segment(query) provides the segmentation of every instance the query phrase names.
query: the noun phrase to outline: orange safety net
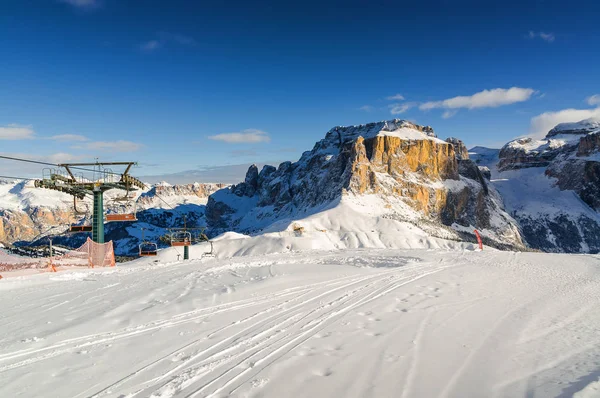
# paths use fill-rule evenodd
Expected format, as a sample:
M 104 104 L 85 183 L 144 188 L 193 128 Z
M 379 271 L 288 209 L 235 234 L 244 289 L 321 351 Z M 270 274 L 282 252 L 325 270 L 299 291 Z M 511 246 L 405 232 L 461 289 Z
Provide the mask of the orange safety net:
M 113 243 L 112 241 L 102 244 L 96 243 L 89 238 L 81 247 L 67 252 L 59 256 L 54 256 L 50 258 L 32 258 L 12 255 L 0 250 L 0 271 L 9 271 L 21 269 L 35 269 L 48 268 L 49 271 L 55 271 L 60 267 L 86 266 L 87 267 L 108 267 L 115 266 L 115 260 Z

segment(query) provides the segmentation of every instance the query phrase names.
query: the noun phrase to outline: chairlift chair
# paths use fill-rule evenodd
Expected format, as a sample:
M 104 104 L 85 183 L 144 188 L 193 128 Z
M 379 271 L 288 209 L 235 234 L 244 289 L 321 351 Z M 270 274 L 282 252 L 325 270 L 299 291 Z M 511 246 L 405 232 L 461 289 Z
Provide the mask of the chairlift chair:
M 108 222 L 130 222 L 137 221 L 136 208 L 136 204 L 132 201 L 129 198 L 128 201 L 133 204 L 133 212 L 129 213 L 110 213 L 106 214 L 105 219 Z M 124 198 L 119 198 L 119 200 L 120 200 Z
M 175 232 L 171 233 L 171 241 L 170 243 L 172 247 L 190 246 L 191 245 L 192 237 L 190 232 L 184 231 L 178 231 L 180 232 Z
M 71 226 L 70 224 L 69 232 L 73 233 L 84 232 L 92 232 L 93 229 L 91 225 L 80 225 L 72 224 Z M 77 204 L 77 198 L 75 195 L 73 198 L 73 209 L 75 215 L 87 215 L 88 213 L 88 209 L 87 209 L 83 211 L 78 209 Z
M 140 257 L 144 257 L 157 256 L 158 247 L 156 243 L 150 242 L 144 241 L 146 242 L 142 242 L 139 246 L 139 255 Z
M 93 229 L 91 225 L 70 225 L 69 232 L 73 233 L 82 232 L 92 232 Z

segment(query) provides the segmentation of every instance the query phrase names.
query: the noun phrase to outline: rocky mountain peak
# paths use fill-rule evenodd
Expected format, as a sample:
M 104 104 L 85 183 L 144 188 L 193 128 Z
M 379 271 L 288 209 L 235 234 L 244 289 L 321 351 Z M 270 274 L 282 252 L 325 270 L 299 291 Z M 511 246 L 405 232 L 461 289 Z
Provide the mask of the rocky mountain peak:
M 459 160 L 465 160 L 469 159 L 469 152 L 466 146 L 463 141 L 457 138 L 452 137 L 448 137 L 445 141 L 453 145 L 455 151 L 456 157 Z
M 561 123 L 559 124 L 549 131 L 546 137 L 547 139 L 561 134 L 571 134 L 580 135 L 593 133 L 600 132 L 600 117 L 593 117 L 574 123 Z
M 449 142 L 438 139 L 431 127 L 418 125 L 404 120 L 395 119 L 355 126 L 337 126 L 328 131 L 323 139 L 316 143 L 313 149 L 304 153 L 298 162 L 284 162 L 277 167 L 265 166 L 260 172 L 254 165 L 248 170 L 244 182 L 217 192 L 210 197 L 206 209 L 206 221 L 215 233 L 230 230 L 241 232 L 254 232 L 268 227 L 272 224 L 298 213 L 307 214 L 339 202 L 350 196 L 374 196 L 388 205 L 390 216 L 413 220 L 423 218 L 450 233 L 448 227 L 460 225 L 468 230 L 472 226 L 492 231 L 499 236 L 509 236 L 510 244 L 520 245 L 521 241 L 509 216 L 504 213 L 494 191 L 489 190 L 483 175 L 475 163 L 468 159 L 468 153 L 463 142 L 455 138 Z

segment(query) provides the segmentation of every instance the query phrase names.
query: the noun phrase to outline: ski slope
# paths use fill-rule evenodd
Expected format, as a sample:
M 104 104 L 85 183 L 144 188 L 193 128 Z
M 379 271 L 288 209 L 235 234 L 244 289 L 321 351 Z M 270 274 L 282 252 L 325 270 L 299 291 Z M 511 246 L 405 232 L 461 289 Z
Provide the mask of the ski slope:
M 9 277 L 0 280 L 0 396 L 6 397 L 419 397 L 597 397 L 600 393 L 600 257 L 594 256 L 459 250 L 428 250 L 357 249 L 340 251 L 309 251 L 176 262 L 174 250 L 164 250 L 156 261 L 143 259 L 111 269 L 82 270 Z

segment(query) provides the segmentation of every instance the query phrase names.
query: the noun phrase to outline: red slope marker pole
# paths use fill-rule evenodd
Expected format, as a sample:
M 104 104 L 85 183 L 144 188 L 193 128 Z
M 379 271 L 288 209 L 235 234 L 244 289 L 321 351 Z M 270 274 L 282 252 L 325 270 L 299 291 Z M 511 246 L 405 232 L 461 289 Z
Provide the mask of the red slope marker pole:
M 480 234 L 479 233 L 477 230 L 474 230 L 475 235 L 476 235 L 480 250 L 483 250 L 483 246 Z

